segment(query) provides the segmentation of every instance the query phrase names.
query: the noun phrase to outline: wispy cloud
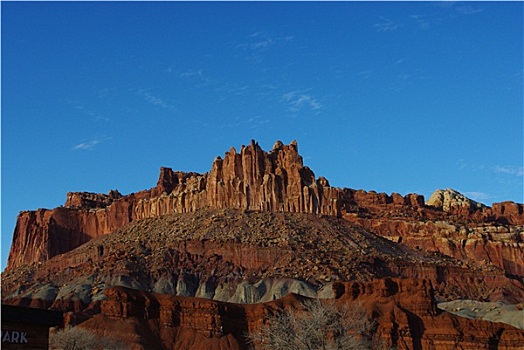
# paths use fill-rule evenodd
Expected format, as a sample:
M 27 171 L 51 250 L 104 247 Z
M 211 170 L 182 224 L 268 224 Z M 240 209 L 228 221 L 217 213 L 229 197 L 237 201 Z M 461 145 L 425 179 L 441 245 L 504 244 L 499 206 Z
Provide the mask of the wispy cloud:
M 434 2 L 435 6 L 443 10 L 447 11 L 451 11 L 456 14 L 469 16 L 470 15 L 474 15 L 484 11 L 483 8 L 477 6 L 478 4 L 473 5 L 470 3 L 459 1 L 441 1 L 439 2 Z
M 138 95 L 142 97 L 145 101 L 154 106 L 160 107 L 164 109 L 172 110 L 175 108 L 174 106 L 163 99 L 148 92 L 148 91 L 141 89 L 139 89 L 137 93 Z
M 258 63 L 262 62 L 264 56 L 267 52 L 271 51 L 273 47 L 293 41 L 294 37 L 290 35 L 286 36 L 274 36 L 264 31 L 260 31 L 254 33 L 250 35 L 241 43 L 235 46 L 235 49 L 241 51 L 243 56 L 244 54 L 246 59 L 254 63 Z
M 502 174 L 513 175 L 519 177 L 523 177 L 524 175 L 524 167 L 520 166 L 504 166 L 498 165 L 494 167 L 494 172 L 498 174 Z
M 242 94 L 248 90 L 250 86 L 244 85 L 241 86 L 234 86 L 230 88 L 226 91 L 227 93 L 234 94 L 239 95 L 237 94 Z
M 387 32 L 394 31 L 401 27 L 401 24 L 394 21 L 381 16 L 379 22 L 375 23 L 373 26 L 377 32 Z
M 234 83 L 226 83 L 221 86 L 217 86 L 214 90 L 216 92 L 220 93 L 224 93 L 232 95 L 240 95 L 244 94 L 249 90 L 249 86 L 247 85 L 241 85 Z
M 491 199 L 493 197 L 489 194 L 484 192 L 474 191 L 470 191 L 468 192 L 460 192 L 462 193 L 467 197 L 476 201 L 481 202 Z
M 463 159 L 459 159 L 457 162 L 458 169 L 461 170 L 465 169 L 468 166 L 465 160 Z
M 193 77 L 203 78 L 203 70 L 199 69 L 201 70 L 191 70 L 180 73 L 179 77 L 182 78 L 195 78 Z
M 236 48 L 252 50 L 257 51 L 264 51 L 274 45 L 279 41 L 283 41 L 283 40 L 287 41 L 292 40 L 292 36 L 281 38 L 273 38 L 269 33 L 260 31 L 252 34 L 248 36 L 247 41 L 236 46 Z
M 260 130 L 267 130 L 268 125 L 270 124 L 270 120 L 268 118 L 264 118 L 260 116 L 255 116 L 248 119 L 247 122 L 249 124 L 249 128 L 255 132 L 257 132 Z
M 192 83 L 198 88 L 202 87 L 209 86 L 211 85 L 212 81 L 209 76 L 208 76 L 204 73 L 203 69 L 197 69 L 195 70 L 188 70 L 183 72 L 179 74 L 179 78 L 182 79 L 186 80 Z
M 456 4 L 456 1 L 452 1 L 445 0 L 443 1 L 435 2 L 435 6 L 436 6 L 443 9 L 448 9 L 452 7 Z
M 361 78 L 365 80 L 369 79 L 373 74 L 375 72 L 372 70 L 363 70 L 358 72 L 357 71 L 356 75 Z
M 268 34 L 260 32 L 258 32 L 251 35 L 250 34 L 250 38 L 254 41 L 248 44 L 247 44 L 250 49 L 256 50 L 265 49 L 273 45 L 274 41 Z
M 492 175 L 506 176 L 524 177 L 524 167 L 519 165 L 520 166 L 510 165 L 504 165 L 486 166 L 482 164 L 471 164 L 467 163 L 464 159 L 459 159 L 457 162 L 457 166 L 458 170 L 464 170 L 466 169 L 470 171 L 479 172 L 477 171 L 488 173 Z
M 475 172 L 487 172 L 489 167 L 483 164 L 477 164 L 471 163 L 464 159 L 459 159 L 457 162 L 457 166 L 458 170 L 463 170 Z
M 282 95 L 281 100 L 289 105 L 291 111 L 296 112 L 304 109 L 317 110 L 321 109 L 323 106 L 317 99 L 308 94 L 306 94 L 300 91 L 292 91 Z
M 410 19 L 414 20 L 420 30 L 426 30 L 430 28 L 430 21 L 425 17 L 421 15 L 409 15 Z
M 115 94 L 116 90 L 115 88 L 104 87 L 104 88 L 99 89 L 97 97 L 102 99 L 105 98 L 109 98 L 113 96 Z
M 455 9 L 456 12 L 463 15 L 473 15 L 482 12 L 483 10 L 482 8 L 474 7 L 468 4 L 469 5 L 456 6 Z
M 72 105 L 74 109 L 78 111 L 82 114 L 91 117 L 96 121 L 100 121 L 109 122 L 110 120 L 109 118 L 104 116 L 100 114 L 94 110 L 87 107 L 85 103 L 80 101 L 74 100 L 69 100 L 68 99 L 67 104 Z M 102 97 L 106 97 L 104 96 L 99 96 L 99 98 Z
M 112 138 L 110 137 L 105 137 L 107 136 L 99 137 L 97 136 L 87 141 L 80 143 L 76 145 L 72 148 L 73 151 L 80 150 L 86 151 L 90 151 L 94 149 L 94 147 L 102 143 L 106 140 L 108 140 Z

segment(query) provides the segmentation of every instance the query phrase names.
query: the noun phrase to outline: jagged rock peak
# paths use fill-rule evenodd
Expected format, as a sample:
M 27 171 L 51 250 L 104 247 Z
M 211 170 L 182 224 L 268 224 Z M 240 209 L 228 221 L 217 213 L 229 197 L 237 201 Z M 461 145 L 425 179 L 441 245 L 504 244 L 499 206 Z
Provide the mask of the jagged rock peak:
M 434 192 L 426 202 L 426 205 L 435 207 L 442 210 L 446 212 L 458 210 L 463 209 L 467 209 L 470 211 L 476 211 L 487 207 L 483 204 L 475 201 L 469 198 L 457 191 L 449 188 L 444 190 L 438 189 Z
M 329 187 L 328 180 L 322 177 L 317 186 L 314 173 L 307 167 L 303 166 L 303 158 L 299 155 L 297 141 L 292 141 L 289 145 L 285 145 L 280 141 L 276 141 L 270 152 L 265 152 L 255 140 L 251 140 L 250 144 L 242 146 L 238 154 L 233 147 L 225 155 L 223 159 L 216 159 L 206 180 L 204 202 L 209 206 L 215 208 L 233 207 L 251 210 L 274 211 L 309 212 L 339 215 L 340 204 L 336 202 L 337 194 L 319 189 L 318 185 Z M 191 196 L 185 196 L 189 200 Z
M 273 146 L 272 150 L 279 150 L 283 148 L 284 144 L 279 140 L 277 140 Z
M 122 198 L 124 196 L 117 190 L 110 190 L 106 196 L 106 194 L 102 194 L 87 192 L 68 192 L 64 206 L 67 207 L 98 208 L 104 208 L 108 206 L 115 200 Z

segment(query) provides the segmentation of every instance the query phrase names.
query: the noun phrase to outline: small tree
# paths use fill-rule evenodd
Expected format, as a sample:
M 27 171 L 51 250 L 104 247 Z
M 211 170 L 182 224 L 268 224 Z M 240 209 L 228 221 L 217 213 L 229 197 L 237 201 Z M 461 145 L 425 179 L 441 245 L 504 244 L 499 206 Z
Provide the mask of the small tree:
M 339 350 L 362 350 L 371 348 L 374 324 L 367 315 L 365 310 L 360 304 L 348 306 L 348 305 L 337 307 L 333 301 L 315 299 L 302 302 L 303 310 L 286 310 L 270 318 L 269 324 L 265 325 L 257 332 L 249 336 L 251 344 L 261 349 L 281 350 Z
M 50 335 L 49 344 L 51 350 L 123 350 L 127 349 L 124 343 L 117 339 L 106 337 L 99 337 L 90 331 L 76 327 L 70 327 L 65 329 L 64 329 Z

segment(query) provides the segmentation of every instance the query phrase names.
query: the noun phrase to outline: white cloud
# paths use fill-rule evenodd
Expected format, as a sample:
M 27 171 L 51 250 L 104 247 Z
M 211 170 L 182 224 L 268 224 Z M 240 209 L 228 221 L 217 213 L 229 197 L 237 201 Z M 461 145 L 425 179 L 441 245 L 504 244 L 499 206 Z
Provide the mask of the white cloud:
M 473 191 L 469 191 L 471 192 L 462 192 L 465 196 L 476 201 L 481 202 L 485 201 L 491 198 L 491 195 L 487 194 L 488 193 Z
M 84 102 L 75 100 L 68 100 L 66 104 L 72 105 L 75 110 L 84 115 L 91 117 L 96 121 L 102 121 L 109 122 L 110 120 L 109 118 L 101 115 L 99 113 L 85 105 Z M 108 88 L 104 88 L 106 89 L 102 89 L 97 98 L 107 98 L 108 94 L 113 91 Z
M 438 7 L 445 10 L 453 9 L 456 13 L 463 15 L 471 15 L 479 13 L 483 11 L 483 9 L 478 7 L 474 7 L 470 4 L 467 4 L 467 2 L 459 1 L 441 1 L 435 3 L 437 7 Z
M 401 25 L 389 19 L 382 17 L 380 17 L 380 22 L 374 24 L 374 27 L 377 32 L 386 32 L 393 31 L 399 28 L 400 28 Z
M 263 32 L 258 32 L 251 34 L 249 37 L 250 42 L 246 43 L 243 43 L 237 46 L 239 48 L 255 50 L 264 50 L 268 48 L 274 44 L 275 42 L 272 37 L 268 34 Z
M 186 71 L 181 73 L 179 76 L 181 78 L 190 78 L 197 77 L 202 78 L 203 76 L 203 71 L 201 70 L 189 70 L 191 71 Z
M 365 80 L 369 79 L 374 73 L 374 71 L 372 70 L 361 70 L 363 71 L 359 71 L 356 75 L 361 78 Z
M 251 51 L 260 52 L 268 50 L 269 48 L 280 43 L 291 42 L 295 37 L 291 35 L 280 37 L 274 37 L 266 32 L 260 31 L 252 34 L 248 36 L 246 42 L 240 44 L 235 47 L 237 49 L 249 50 Z
M 483 9 L 479 8 L 475 8 L 470 5 L 464 5 L 466 6 L 461 6 L 455 7 L 456 12 L 463 15 L 471 15 L 479 13 L 483 11 Z
M 269 47 L 273 44 L 273 40 L 270 38 L 264 40 L 255 42 L 250 44 L 250 48 L 254 50 L 264 49 Z
M 240 86 L 235 86 L 227 90 L 228 93 L 233 94 L 241 94 L 247 91 L 249 87 L 250 86 L 244 85 Z
M 247 90 L 248 92 L 249 86 L 247 85 L 231 84 L 227 83 L 222 86 L 217 87 L 213 90 L 216 92 L 220 92 L 218 93 L 224 92 L 228 94 L 236 95 L 240 95 L 246 93 Z
M 71 149 L 74 151 L 79 150 L 90 151 L 97 145 L 102 143 L 106 140 L 110 139 L 110 137 L 95 137 L 90 140 L 78 144 Z
M 202 69 L 197 69 L 199 70 L 191 70 L 185 71 L 179 74 L 179 78 L 189 81 L 189 82 L 194 84 L 194 86 L 198 88 L 205 87 L 212 85 L 212 80 L 206 75 Z
M 444 9 L 448 9 L 452 7 L 456 4 L 456 1 L 446 0 L 442 1 L 436 2 L 436 6 Z
M 514 175 L 519 177 L 523 177 L 524 175 L 524 167 L 522 166 L 503 166 L 497 165 L 494 169 L 495 173 L 500 174 Z
M 250 118 L 249 118 L 247 122 L 248 122 L 250 129 L 257 131 L 261 129 L 265 129 L 270 122 L 270 120 L 266 118 L 266 119 L 260 116 L 255 116 Z
M 463 170 L 464 169 L 468 166 L 465 160 L 463 159 L 459 159 L 457 162 L 457 163 L 459 170 Z
M 430 23 L 424 16 L 420 15 L 410 15 L 409 17 L 416 22 L 420 30 L 426 30 L 430 28 Z
M 299 91 L 292 91 L 282 95 L 282 101 L 286 102 L 290 107 L 290 108 L 294 113 L 305 108 L 313 110 L 318 110 L 323 107 L 321 103 L 316 99 L 311 96 L 312 95 L 305 94 Z
M 164 100 L 158 97 L 153 95 L 146 91 L 142 89 L 138 89 L 138 95 L 142 97 L 145 101 L 154 106 L 157 106 L 162 108 L 171 110 L 175 107 Z

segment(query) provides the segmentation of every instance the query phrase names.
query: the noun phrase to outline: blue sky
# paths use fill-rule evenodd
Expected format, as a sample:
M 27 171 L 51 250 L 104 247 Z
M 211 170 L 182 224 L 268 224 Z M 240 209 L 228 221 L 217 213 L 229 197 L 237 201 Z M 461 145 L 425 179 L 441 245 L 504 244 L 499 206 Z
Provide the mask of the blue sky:
M 267 151 L 277 139 L 287 144 L 296 138 L 305 163 L 319 176 L 325 176 L 333 186 L 405 194 L 415 192 L 428 197 L 437 188 L 453 188 L 486 204 L 508 200 L 523 202 L 523 2 L 381 2 L 266 2 L 262 3 L 122 2 L 2 2 L 2 227 L 2 269 L 5 265 L 18 211 L 57 207 L 64 203 L 68 191 L 108 192 L 112 188 L 126 194 L 155 186 L 161 165 L 184 171 L 208 172 L 215 156 L 255 139 Z

